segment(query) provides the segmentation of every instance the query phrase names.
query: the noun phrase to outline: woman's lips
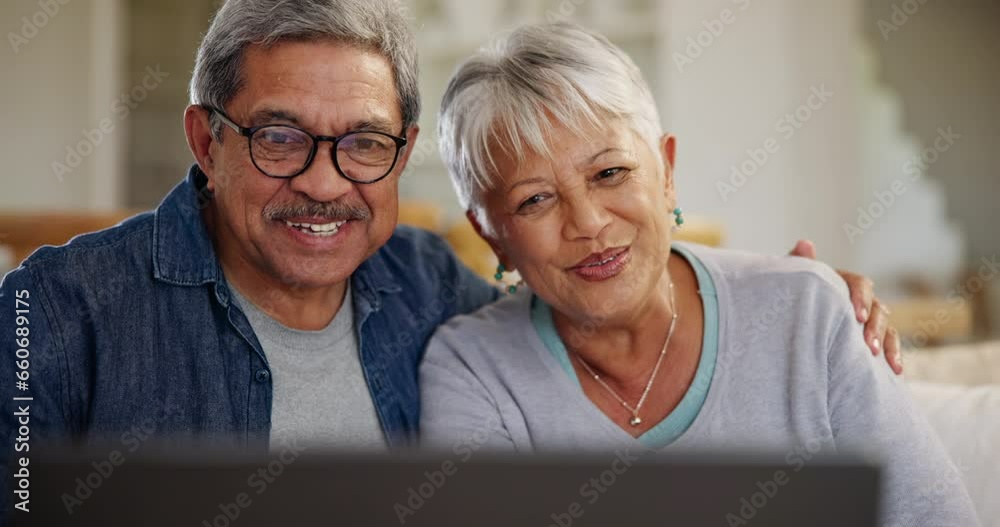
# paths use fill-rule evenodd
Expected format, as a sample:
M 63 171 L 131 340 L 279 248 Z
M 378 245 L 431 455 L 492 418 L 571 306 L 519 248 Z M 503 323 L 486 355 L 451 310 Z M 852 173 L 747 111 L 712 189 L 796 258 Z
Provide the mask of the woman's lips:
M 581 278 L 587 281 L 604 281 L 617 275 L 630 263 L 630 251 L 628 247 L 605 250 L 599 254 L 592 255 L 570 269 Z

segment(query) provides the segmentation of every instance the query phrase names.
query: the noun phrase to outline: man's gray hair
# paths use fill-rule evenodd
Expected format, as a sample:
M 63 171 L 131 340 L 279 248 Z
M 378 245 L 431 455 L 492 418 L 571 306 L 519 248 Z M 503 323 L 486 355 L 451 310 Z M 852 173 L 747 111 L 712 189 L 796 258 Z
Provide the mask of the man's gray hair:
M 584 126 L 603 127 L 608 118 L 623 118 L 656 151 L 662 129 L 652 94 L 639 69 L 625 53 L 600 34 L 570 23 L 525 25 L 500 38 L 463 63 L 451 79 L 442 101 L 438 131 L 441 154 L 463 207 L 474 212 L 482 225 L 490 232 L 480 199 L 483 192 L 493 187 L 499 174 L 492 153 L 497 147 L 517 161 L 530 152 L 544 156 L 551 155 L 545 138 L 555 124 L 577 130 Z
M 286 40 L 329 40 L 347 43 L 378 52 L 386 58 L 392 67 L 404 125 L 408 127 L 418 123 L 421 103 L 418 86 L 417 52 L 404 9 L 398 0 L 227 0 L 217 13 L 199 48 L 190 88 L 190 103 L 223 109 L 244 85 L 243 62 L 246 49 L 251 45 L 270 46 Z M 218 138 L 221 123 L 213 120 L 213 129 Z

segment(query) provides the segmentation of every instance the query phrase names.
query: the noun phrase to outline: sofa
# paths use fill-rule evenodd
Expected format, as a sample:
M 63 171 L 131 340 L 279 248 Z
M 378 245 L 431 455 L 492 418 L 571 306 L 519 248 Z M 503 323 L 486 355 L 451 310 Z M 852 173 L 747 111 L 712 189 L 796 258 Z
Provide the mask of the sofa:
M 907 352 L 904 356 L 904 378 L 917 405 L 922 409 L 958 468 L 974 502 L 983 527 L 1000 527 L 1000 341 L 994 341 Z M 946 485 L 953 483 L 944 478 L 937 484 Z

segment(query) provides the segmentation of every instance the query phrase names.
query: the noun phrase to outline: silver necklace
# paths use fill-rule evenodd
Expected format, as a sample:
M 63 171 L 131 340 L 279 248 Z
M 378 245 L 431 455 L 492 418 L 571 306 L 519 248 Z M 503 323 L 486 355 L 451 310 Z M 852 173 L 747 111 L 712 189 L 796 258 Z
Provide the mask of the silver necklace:
M 578 352 L 574 351 L 574 355 L 589 374 L 625 408 L 633 414 L 628 423 L 633 427 L 641 425 L 642 420 L 639 416 L 639 412 L 646 401 L 666 353 L 670 341 L 675 329 L 678 316 L 675 306 L 674 285 L 670 281 L 670 305 L 672 317 L 667 336 L 655 365 L 650 375 L 640 399 L 634 407 L 627 402 L 604 381 L 582 357 Z

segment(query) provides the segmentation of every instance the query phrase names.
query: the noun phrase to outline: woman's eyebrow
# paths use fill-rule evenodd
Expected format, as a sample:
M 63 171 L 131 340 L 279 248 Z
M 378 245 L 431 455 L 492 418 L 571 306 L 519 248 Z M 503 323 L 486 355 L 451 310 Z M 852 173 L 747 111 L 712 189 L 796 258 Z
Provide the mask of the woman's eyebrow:
M 524 179 L 516 182 L 508 188 L 507 188 L 505 193 L 509 194 L 515 189 L 519 186 L 534 183 L 544 182 L 546 179 L 539 177 L 534 177 L 532 178 Z
M 623 149 L 618 147 L 607 147 L 590 157 L 586 162 L 586 164 L 592 164 L 596 162 L 599 158 L 607 154 L 617 152 L 627 152 Z

